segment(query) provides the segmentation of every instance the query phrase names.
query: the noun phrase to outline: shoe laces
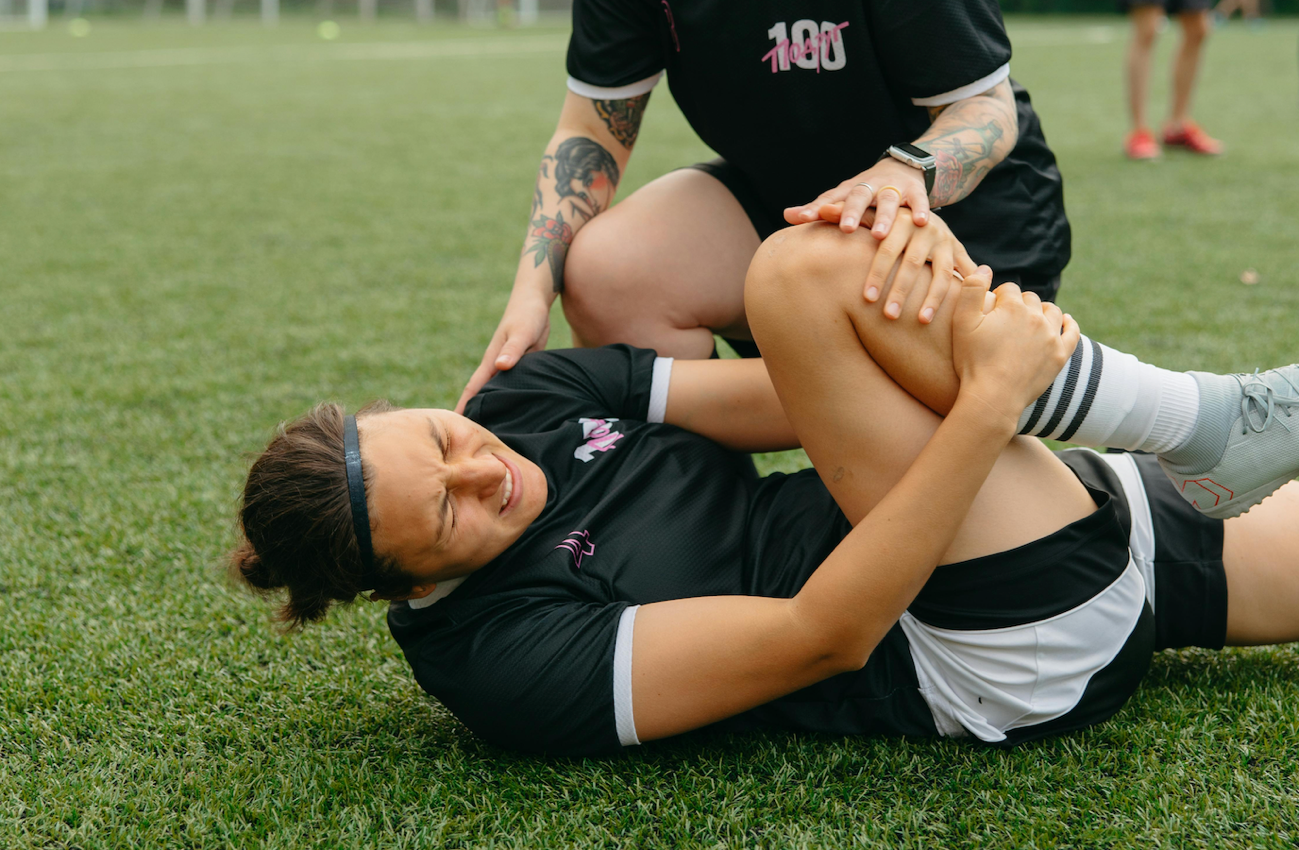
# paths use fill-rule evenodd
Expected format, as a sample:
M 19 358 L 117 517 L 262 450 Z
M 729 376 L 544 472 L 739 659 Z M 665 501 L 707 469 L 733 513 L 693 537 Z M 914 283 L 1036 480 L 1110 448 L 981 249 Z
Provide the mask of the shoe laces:
M 1256 433 L 1263 433 L 1275 420 L 1289 433 L 1291 428 L 1286 423 L 1276 419 L 1275 415 L 1278 408 L 1289 418 L 1293 409 L 1299 406 L 1299 386 L 1279 370 L 1273 370 L 1260 374 L 1257 370 L 1252 375 L 1244 377 L 1238 376 L 1242 391 L 1241 407 L 1242 419 L 1242 435 L 1252 430 Z M 1282 380 L 1296 394 L 1292 395 L 1278 395 L 1275 388 L 1263 379 L 1263 375 L 1274 375 Z

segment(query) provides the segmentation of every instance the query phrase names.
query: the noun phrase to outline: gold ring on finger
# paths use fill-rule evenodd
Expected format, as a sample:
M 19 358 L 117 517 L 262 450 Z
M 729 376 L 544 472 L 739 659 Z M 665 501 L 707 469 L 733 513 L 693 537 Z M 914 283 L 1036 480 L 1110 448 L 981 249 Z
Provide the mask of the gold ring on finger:
M 890 189 L 894 191 L 898 194 L 899 200 L 901 200 L 903 195 L 902 191 L 898 187 L 891 185 L 887 185 L 880 188 L 877 194 L 877 196 L 885 191 Z

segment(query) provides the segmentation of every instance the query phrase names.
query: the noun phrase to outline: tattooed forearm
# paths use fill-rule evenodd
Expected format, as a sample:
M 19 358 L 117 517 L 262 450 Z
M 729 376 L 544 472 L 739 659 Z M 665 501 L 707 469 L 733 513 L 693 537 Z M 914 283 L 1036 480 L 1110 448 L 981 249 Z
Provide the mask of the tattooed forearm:
M 1004 158 L 1005 152 L 998 153 L 998 144 L 1004 137 L 1004 128 L 995 121 L 989 121 L 982 127 L 970 128 L 928 140 L 927 145 L 936 158 L 936 172 L 934 184 L 930 194 L 930 201 L 933 206 L 941 206 L 955 202 L 969 195 L 997 162 Z
M 560 293 L 563 289 L 563 269 L 567 250 L 573 239 L 573 229 L 568 223 L 564 222 L 562 213 L 557 213 L 554 218 L 542 214 L 534 217 L 530 224 L 528 239 L 525 241 L 524 254 L 532 254 L 534 258 L 534 267 L 540 266 L 543 260 L 548 261 L 553 283 L 553 292 Z
M 574 136 L 559 144 L 553 157 L 554 164 L 555 190 L 562 204 L 567 201 L 573 214 L 587 220 L 602 211 L 611 202 L 620 178 L 620 170 L 612 155 L 599 143 L 587 137 Z
M 1004 82 L 987 93 L 943 107 L 934 107 L 929 110 L 934 122 L 929 131 L 917 140 L 917 144 L 933 152 L 936 159 L 936 174 L 933 188 L 930 193 L 930 204 L 938 206 L 954 203 L 969 195 L 993 167 L 1003 160 L 1017 142 L 1018 132 L 1016 108 L 1009 82 Z
M 542 159 L 534 192 L 528 231 L 522 254 L 533 257 L 533 269 L 548 262 L 553 292 L 563 292 L 563 274 L 566 255 L 577 229 L 609 206 L 613 199 L 620 177 L 620 167 L 608 150 L 589 137 L 575 136 L 564 140 Z
M 595 110 L 616 140 L 630 151 L 638 136 L 644 112 L 650 96 L 648 92 L 642 95 L 620 100 L 593 100 Z

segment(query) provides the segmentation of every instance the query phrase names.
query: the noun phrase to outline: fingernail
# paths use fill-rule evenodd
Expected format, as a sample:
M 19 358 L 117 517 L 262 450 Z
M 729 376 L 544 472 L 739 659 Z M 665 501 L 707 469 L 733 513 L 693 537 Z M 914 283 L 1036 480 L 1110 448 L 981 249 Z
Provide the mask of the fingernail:
M 933 308 L 927 307 L 922 310 L 920 318 L 922 322 L 929 323 L 933 318 L 935 312 Z
M 872 302 L 876 301 L 879 296 L 879 291 L 877 287 L 873 286 L 867 288 L 865 295 L 867 301 Z
M 816 213 L 810 210 L 806 210 L 801 213 L 802 218 L 811 219 L 816 217 Z
M 901 309 L 899 303 L 894 302 L 887 305 L 884 311 L 885 315 L 890 318 L 895 319 L 899 317 Z

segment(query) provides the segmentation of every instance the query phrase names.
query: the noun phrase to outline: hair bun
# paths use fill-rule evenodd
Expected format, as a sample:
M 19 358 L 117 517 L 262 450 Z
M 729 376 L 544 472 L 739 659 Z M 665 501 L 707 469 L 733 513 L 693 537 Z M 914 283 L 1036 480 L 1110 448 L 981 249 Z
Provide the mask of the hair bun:
M 284 585 L 271 575 L 264 562 L 250 542 L 244 539 L 231 555 L 230 572 L 232 577 L 257 589 L 268 590 Z

